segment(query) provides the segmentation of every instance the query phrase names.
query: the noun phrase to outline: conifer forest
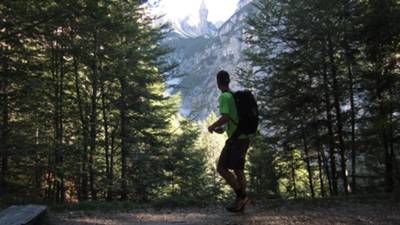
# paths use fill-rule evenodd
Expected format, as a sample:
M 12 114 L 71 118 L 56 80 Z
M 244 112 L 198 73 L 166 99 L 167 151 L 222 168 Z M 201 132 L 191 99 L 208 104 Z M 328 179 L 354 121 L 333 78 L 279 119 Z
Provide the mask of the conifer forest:
M 175 49 L 163 44 L 171 31 L 169 23 L 155 23 L 160 19 L 148 14 L 143 4 L 147 1 L 131 0 L 1 0 L 0 6 L 0 202 L 5 203 L 27 201 L 54 203 L 76 203 L 88 201 L 128 201 L 142 203 L 158 201 L 217 202 L 227 200 L 233 194 L 219 175 L 215 166 L 226 136 L 207 133 L 207 127 L 219 117 L 218 112 L 211 112 L 206 120 L 195 120 L 179 114 L 181 93 L 168 93 L 168 80 L 174 79 L 172 72 L 180 62 L 170 61 L 167 55 Z M 400 192 L 400 0 L 256 0 L 251 3 L 255 10 L 245 21 L 245 37 L 241 40 L 247 47 L 244 52 L 246 65 L 229 72 L 238 75 L 241 86 L 252 91 L 256 97 L 260 113 L 259 133 L 253 139 L 247 156 L 246 173 L 248 180 L 248 192 L 260 199 L 328 198 L 332 197 Z

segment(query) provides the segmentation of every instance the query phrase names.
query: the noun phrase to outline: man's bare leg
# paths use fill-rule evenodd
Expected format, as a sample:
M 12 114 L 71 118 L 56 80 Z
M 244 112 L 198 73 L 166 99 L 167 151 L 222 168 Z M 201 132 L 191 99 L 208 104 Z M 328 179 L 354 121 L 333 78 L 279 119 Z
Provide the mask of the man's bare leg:
M 237 190 L 241 188 L 241 185 L 237 178 L 234 174 L 227 169 L 222 167 L 218 167 L 217 169 L 219 174 L 223 177 L 228 184 L 228 185 L 232 187 L 233 190 Z
M 245 205 L 249 203 L 249 199 L 246 195 L 245 191 L 246 183 L 245 175 L 243 170 L 235 170 L 234 173 L 227 169 L 222 167 L 218 167 L 217 169 L 219 173 L 232 188 L 235 192 L 237 197 L 235 203 L 231 206 L 227 207 L 227 210 L 231 212 L 242 212 L 244 209 Z
M 234 170 L 237 180 L 238 184 L 239 184 L 239 188 L 244 192 L 242 193 L 246 193 L 246 178 L 244 172 L 244 170 Z

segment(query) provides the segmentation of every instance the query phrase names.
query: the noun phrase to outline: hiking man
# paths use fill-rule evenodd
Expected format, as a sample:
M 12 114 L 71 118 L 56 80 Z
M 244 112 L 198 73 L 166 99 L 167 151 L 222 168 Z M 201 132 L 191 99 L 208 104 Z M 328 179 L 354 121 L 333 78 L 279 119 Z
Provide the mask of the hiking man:
M 219 110 L 221 115 L 218 120 L 207 128 L 210 133 L 214 132 L 219 133 L 227 132 L 228 138 L 220 155 L 217 165 L 217 171 L 225 180 L 228 184 L 236 193 L 236 200 L 232 206 L 226 207 L 227 210 L 231 212 L 242 212 L 244 208 L 250 201 L 249 197 L 246 194 L 246 180 L 244 172 L 245 156 L 249 146 L 249 135 L 242 134 L 238 137 L 233 137 L 239 121 L 239 117 L 233 93 L 229 88 L 230 78 L 228 72 L 222 70 L 217 73 L 217 83 L 218 87 L 222 93 L 219 97 Z

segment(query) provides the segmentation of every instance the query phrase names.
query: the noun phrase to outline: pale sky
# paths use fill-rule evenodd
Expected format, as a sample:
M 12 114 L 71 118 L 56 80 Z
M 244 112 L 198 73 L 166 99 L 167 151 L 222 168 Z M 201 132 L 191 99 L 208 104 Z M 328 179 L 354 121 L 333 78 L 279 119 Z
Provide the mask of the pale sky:
M 159 6 L 154 11 L 158 13 L 165 14 L 167 19 L 172 20 L 179 20 L 183 19 L 188 16 L 190 17 L 191 23 L 196 23 L 198 13 L 202 0 L 160 0 Z M 238 0 L 204 0 L 205 3 L 208 10 L 208 21 L 214 23 L 220 21 L 225 22 L 235 11 L 237 6 Z M 158 1 L 156 0 L 151 0 L 150 2 Z

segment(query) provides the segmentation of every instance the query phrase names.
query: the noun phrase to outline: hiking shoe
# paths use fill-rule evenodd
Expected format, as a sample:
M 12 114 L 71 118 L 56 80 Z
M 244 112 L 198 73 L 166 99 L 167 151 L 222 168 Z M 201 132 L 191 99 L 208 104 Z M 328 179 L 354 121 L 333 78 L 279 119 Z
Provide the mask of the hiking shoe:
M 230 212 L 238 213 L 239 212 L 243 212 L 246 205 L 250 203 L 250 198 L 246 196 L 245 198 L 236 198 L 236 199 L 235 203 L 231 206 L 226 207 L 226 210 Z

